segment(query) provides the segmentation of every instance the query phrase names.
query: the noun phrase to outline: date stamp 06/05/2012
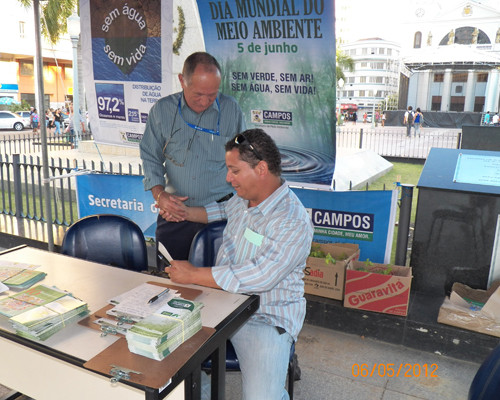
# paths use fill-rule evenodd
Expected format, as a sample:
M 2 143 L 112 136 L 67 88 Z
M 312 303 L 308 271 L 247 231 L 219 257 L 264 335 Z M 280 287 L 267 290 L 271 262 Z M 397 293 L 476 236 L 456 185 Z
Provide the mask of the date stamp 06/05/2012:
M 354 363 L 351 369 L 353 377 L 409 377 L 407 378 L 423 377 L 438 378 L 438 365 L 435 363 L 430 364 L 424 363 L 425 364 L 417 363 L 375 363 L 371 364 L 365 363 Z

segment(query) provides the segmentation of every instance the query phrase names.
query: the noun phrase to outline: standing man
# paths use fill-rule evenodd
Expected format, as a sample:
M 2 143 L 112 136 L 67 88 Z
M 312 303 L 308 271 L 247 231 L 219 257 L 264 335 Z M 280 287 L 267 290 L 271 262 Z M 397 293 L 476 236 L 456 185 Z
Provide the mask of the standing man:
M 412 106 L 408 106 L 408 108 L 404 116 L 404 123 L 407 127 L 407 137 L 411 137 L 411 128 L 413 124 L 413 120 L 414 116 L 412 109 Z
M 211 202 L 227 200 L 232 194 L 232 187 L 225 181 L 226 171 L 224 160 L 224 142 L 246 128 L 242 112 L 234 98 L 219 93 L 221 78 L 221 71 L 217 60 L 208 53 L 198 52 L 189 56 L 185 61 L 182 73 L 178 77 L 183 91 L 161 99 L 151 108 L 143 137 L 140 144 L 140 154 L 143 164 L 145 190 L 150 190 L 160 212 L 157 221 L 156 240 L 165 246 L 174 259 L 183 260 L 188 259 L 190 245 L 194 236 L 203 224 L 186 221 L 176 222 L 168 222 L 162 216 L 165 212 L 175 216 L 180 210 L 183 202 L 190 206 L 202 206 Z
M 281 177 L 281 159 L 279 150 L 273 140 L 262 129 L 253 129 L 237 135 L 226 144 L 227 179 L 238 194 L 225 203 L 212 203 L 204 207 L 186 207 L 179 217 L 204 223 L 227 218 L 227 223 L 215 265 L 210 267 L 195 267 L 187 261 L 171 261 L 171 267 L 164 268 L 174 282 L 219 288 L 234 293 L 256 294 L 260 296 L 260 306 L 256 312 L 230 339 L 236 351 L 242 373 L 243 398 L 249 400 L 276 399 L 287 399 L 288 395 L 284 389 L 292 343 L 296 340 L 304 322 L 306 302 L 304 296 L 303 272 L 310 250 L 313 234 L 311 219 L 302 204 Z

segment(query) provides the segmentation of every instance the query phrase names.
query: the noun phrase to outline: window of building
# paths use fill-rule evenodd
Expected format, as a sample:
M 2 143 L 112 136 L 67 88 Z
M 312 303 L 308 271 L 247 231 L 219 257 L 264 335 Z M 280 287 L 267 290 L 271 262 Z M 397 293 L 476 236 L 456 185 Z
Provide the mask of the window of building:
M 487 82 L 488 80 L 488 73 L 478 73 L 477 76 L 477 82 Z
M 359 82 L 362 83 L 366 83 L 366 76 L 363 76 L 359 77 Z
M 465 96 L 451 96 L 450 99 L 450 111 L 464 112 L 465 99 Z
M 474 106 L 474 112 L 486 112 L 489 110 L 483 110 L 485 102 L 485 97 L 483 96 L 477 96 L 475 97 Z
M 21 61 L 19 62 L 20 68 L 20 75 L 25 76 L 34 76 L 34 66 L 33 62 L 25 61 Z
M 467 82 L 468 73 L 453 73 L 452 76 L 452 82 Z
M 385 48 L 379 48 L 379 52 L 378 53 L 382 55 L 385 54 Z
M 365 90 L 360 90 L 359 93 L 359 97 L 365 97 Z
M 362 48 L 362 55 L 367 55 L 368 53 L 368 49 L 366 48 Z
M 360 65 L 361 68 L 366 68 L 368 65 L 368 63 L 366 62 L 361 62 Z
M 355 77 L 347 77 L 349 78 L 345 78 L 347 79 L 347 83 L 355 83 Z
M 442 96 L 432 96 L 431 112 L 432 111 L 440 111 L 441 108 Z
M 347 90 L 347 97 L 354 97 L 354 92 L 353 90 L 349 90 L 348 92 Z
M 434 73 L 434 82 L 444 82 L 444 73 Z
M 422 37 L 422 33 L 419 31 L 417 31 L 414 36 L 414 48 L 421 48 Z
M 463 85 L 457 85 L 455 88 L 455 93 L 459 94 L 463 93 Z
M 25 22 L 21 21 L 19 21 L 19 37 L 22 39 L 26 38 L 25 37 Z
M 387 49 L 387 55 L 390 56 L 392 55 L 392 49 Z
M 351 49 L 350 51 L 350 55 L 353 56 L 357 55 L 356 54 L 356 49 Z

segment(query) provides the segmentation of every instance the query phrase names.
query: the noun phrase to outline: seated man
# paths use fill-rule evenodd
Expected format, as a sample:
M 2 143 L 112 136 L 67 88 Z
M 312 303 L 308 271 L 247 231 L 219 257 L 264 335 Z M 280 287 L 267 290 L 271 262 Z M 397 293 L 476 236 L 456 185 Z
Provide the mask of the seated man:
M 313 230 L 311 220 L 302 204 L 281 177 L 281 158 L 276 143 L 261 129 L 252 129 L 238 135 L 226 144 L 227 181 L 231 183 L 237 194 L 227 202 L 210 204 L 204 207 L 184 207 L 182 215 L 165 215 L 171 219 L 183 219 L 205 223 L 227 218 L 227 224 L 215 266 L 208 268 L 198 268 L 186 261 L 174 261 L 165 270 L 174 282 L 220 288 L 235 293 L 260 294 L 260 307 L 250 320 L 230 338 L 239 359 L 243 384 L 243 398 L 259 400 L 266 399 L 287 399 L 289 394 L 284 390 L 291 344 L 296 340 L 302 327 L 306 309 L 302 277 L 312 240 Z

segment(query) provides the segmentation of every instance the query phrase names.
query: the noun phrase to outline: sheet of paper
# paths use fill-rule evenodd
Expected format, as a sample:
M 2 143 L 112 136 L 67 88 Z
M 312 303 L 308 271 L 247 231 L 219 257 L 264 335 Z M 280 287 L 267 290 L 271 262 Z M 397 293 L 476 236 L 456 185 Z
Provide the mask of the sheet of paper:
M 157 309 L 173 298 L 179 296 L 176 290 L 171 290 L 153 303 L 148 303 L 151 298 L 159 294 L 165 290 L 165 288 L 161 286 L 145 283 L 129 291 L 110 300 L 110 304 L 116 304 L 115 307 L 107 312 L 109 315 L 116 316 L 129 316 L 135 319 L 141 319 L 153 313 Z
M 162 243 L 160 242 L 159 241 L 158 248 L 160 253 L 167 259 L 169 263 L 173 260 L 169 253 Z

